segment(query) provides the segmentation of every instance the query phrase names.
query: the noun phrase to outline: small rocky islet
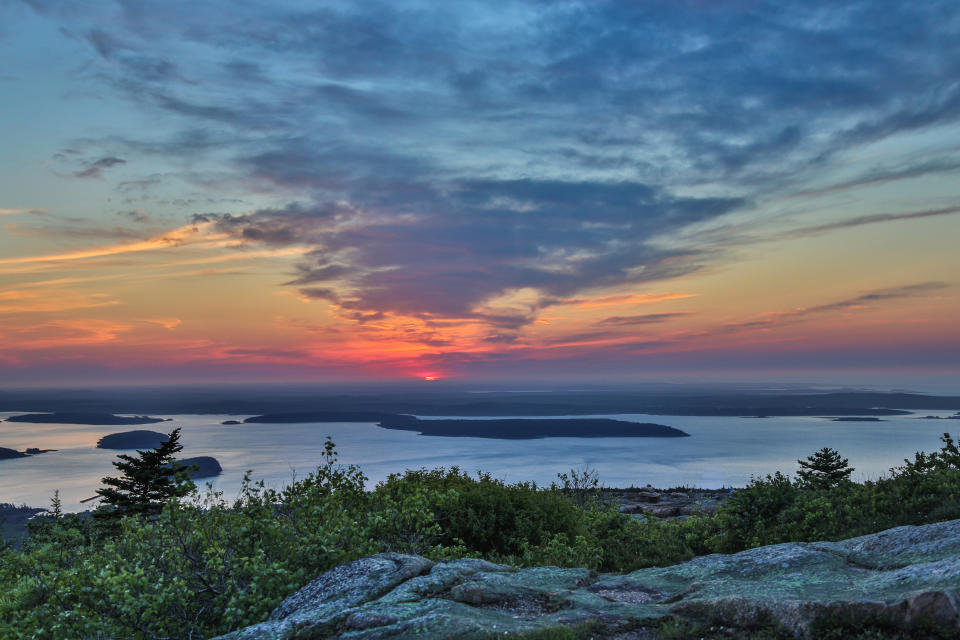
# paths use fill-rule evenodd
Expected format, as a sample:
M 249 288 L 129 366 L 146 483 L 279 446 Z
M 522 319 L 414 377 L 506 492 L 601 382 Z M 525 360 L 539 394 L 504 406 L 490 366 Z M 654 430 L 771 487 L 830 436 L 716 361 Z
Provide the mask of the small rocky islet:
M 54 449 L 42 449 L 34 447 L 29 447 L 22 451 L 18 451 L 14 449 L 4 447 L 0 447 L 0 460 L 9 459 L 14 459 L 30 457 L 36 455 L 53 451 L 57 451 Z
M 841 620 L 855 628 L 879 627 L 908 631 L 930 625 L 960 633 L 960 519 L 922 526 L 905 526 L 838 542 L 785 543 L 757 548 L 730 555 L 712 554 L 672 566 L 643 569 L 625 574 L 599 574 L 586 569 L 546 567 L 519 569 L 474 558 L 437 563 L 419 556 L 387 553 L 360 559 L 329 570 L 283 601 L 264 622 L 221 636 L 219 640 L 287 640 L 310 638 L 365 640 L 388 638 L 447 640 L 491 638 L 531 633 L 563 635 L 564 630 L 585 624 L 595 624 L 597 640 L 662 639 L 655 631 L 657 620 L 677 619 L 696 624 L 722 626 L 738 638 L 736 630 L 756 628 L 759 623 L 804 640 L 818 639 L 820 626 Z

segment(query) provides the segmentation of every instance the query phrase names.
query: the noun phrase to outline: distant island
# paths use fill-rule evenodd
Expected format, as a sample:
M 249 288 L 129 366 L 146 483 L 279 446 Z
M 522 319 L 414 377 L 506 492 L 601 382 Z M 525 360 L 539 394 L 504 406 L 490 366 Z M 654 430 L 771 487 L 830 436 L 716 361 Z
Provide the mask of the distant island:
M 189 471 L 189 477 L 192 479 L 206 478 L 218 476 L 222 473 L 222 468 L 219 462 L 216 458 L 209 456 L 201 456 L 197 457 L 186 458 L 177 460 L 177 463 L 185 467 L 195 467 Z
M 244 423 L 319 423 L 342 422 L 376 422 L 398 416 L 391 414 L 380 412 L 350 411 L 304 411 L 300 412 L 293 412 L 273 413 L 245 418 Z M 234 421 L 227 421 L 222 424 L 235 423 Z
M 8 448 L 0 447 L 0 460 L 7 459 L 12 459 L 28 457 L 52 451 L 56 449 L 50 449 L 28 448 L 23 452 Z
M 468 420 L 452 419 L 422 420 L 408 415 L 396 415 L 382 419 L 379 426 L 389 429 L 416 431 L 421 435 L 435 436 L 510 439 L 531 439 L 553 437 L 690 437 L 687 433 L 669 426 L 652 423 L 640 423 L 603 418 L 533 419 L 514 419 Z
M 830 420 L 836 422 L 879 422 L 884 420 L 874 417 L 852 416 L 845 416 L 841 417 L 831 417 Z
M 8 418 L 8 422 L 44 423 L 90 425 L 137 425 L 164 422 L 165 418 L 159 418 L 142 415 L 134 416 L 120 416 L 107 413 L 83 412 L 56 412 L 52 413 L 35 413 L 12 416 Z
M 107 435 L 99 439 L 96 446 L 102 449 L 150 449 L 155 448 L 168 439 L 168 435 L 154 431 L 144 430 L 133 430 L 135 431 L 121 432 Z

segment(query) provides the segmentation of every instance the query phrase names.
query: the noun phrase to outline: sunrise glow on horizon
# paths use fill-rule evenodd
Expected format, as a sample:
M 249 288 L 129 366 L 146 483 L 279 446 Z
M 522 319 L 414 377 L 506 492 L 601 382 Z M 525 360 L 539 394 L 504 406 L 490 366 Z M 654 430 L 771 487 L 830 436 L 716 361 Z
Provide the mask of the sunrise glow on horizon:
M 868 378 L 960 375 L 960 83 L 960 7 L 953 3 L 632 3 L 281 3 L 269 7 L 217 2 L 62 2 L 0 4 L 0 99 L 0 380 L 8 385 L 283 380 L 398 380 L 426 382 L 555 378 L 596 380 Z

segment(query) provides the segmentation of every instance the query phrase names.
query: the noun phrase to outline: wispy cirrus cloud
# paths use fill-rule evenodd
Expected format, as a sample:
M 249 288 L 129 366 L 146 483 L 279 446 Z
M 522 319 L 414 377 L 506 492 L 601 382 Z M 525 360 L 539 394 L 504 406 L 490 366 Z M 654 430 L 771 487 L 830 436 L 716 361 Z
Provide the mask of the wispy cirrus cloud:
M 598 326 L 615 327 L 626 327 L 661 323 L 670 320 L 687 316 L 694 315 L 689 312 L 673 312 L 671 313 L 661 313 L 643 314 L 628 316 L 614 316 L 606 318 L 596 323 Z
M 753 319 L 728 323 L 712 329 L 711 333 L 733 332 L 747 330 L 764 330 L 801 321 L 813 317 L 840 311 L 863 309 L 876 304 L 898 299 L 917 298 L 945 291 L 954 285 L 943 282 L 926 282 L 874 290 L 852 297 L 823 304 L 780 311 L 769 312 Z
M 202 226 L 194 225 L 187 225 L 142 241 L 116 244 L 102 247 L 91 248 L 52 254 L 27 256 L 12 258 L 0 258 L 0 265 L 20 265 L 36 263 L 65 262 L 163 249 L 181 245 L 186 243 L 203 244 L 215 246 L 223 246 L 229 237 L 225 235 L 204 235 Z
M 35 214 L 43 214 L 47 212 L 44 209 L 34 208 L 0 208 L 0 215 L 12 215 Z

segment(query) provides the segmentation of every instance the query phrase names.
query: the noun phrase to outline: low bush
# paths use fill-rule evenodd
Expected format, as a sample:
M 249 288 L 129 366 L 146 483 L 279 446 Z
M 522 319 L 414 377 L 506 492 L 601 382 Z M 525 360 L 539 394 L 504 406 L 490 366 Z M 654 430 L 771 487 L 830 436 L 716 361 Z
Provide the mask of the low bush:
M 470 476 L 456 468 L 412 471 L 390 476 L 372 491 L 365 490 L 367 480 L 357 467 L 340 465 L 331 441 L 316 472 L 277 491 L 245 478 L 239 498 L 231 503 L 212 491 L 171 498 L 157 514 L 127 516 L 105 528 L 102 521 L 58 511 L 29 523 L 30 537 L 19 551 L 0 546 L 0 638 L 134 639 L 210 637 L 260 621 L 281 601 L 319 573 L 342 562 L 382 551 L 417 553 L 437 559 L 471 556 L 522 565 L 582 566 L 612 573 L 672 564 L 709 552 L 730 552 L 791 540 L 841 539 L 904 524 L 922 524 L 960 516 L 960 452 L 946 433 L 940 452 L 917 454 L 884 478 L 870 482 L 796 480 L 780 473 L 752 479 L 748 486 L 734 491 L 714 517 L 692 516 L 684 520 L 644 520 L 624 515 L 598 498 L 596 477 L 587 472 L 560 477 L 562 486 L 539 487 L 531 483 L 507 484 L 484 473 Z

